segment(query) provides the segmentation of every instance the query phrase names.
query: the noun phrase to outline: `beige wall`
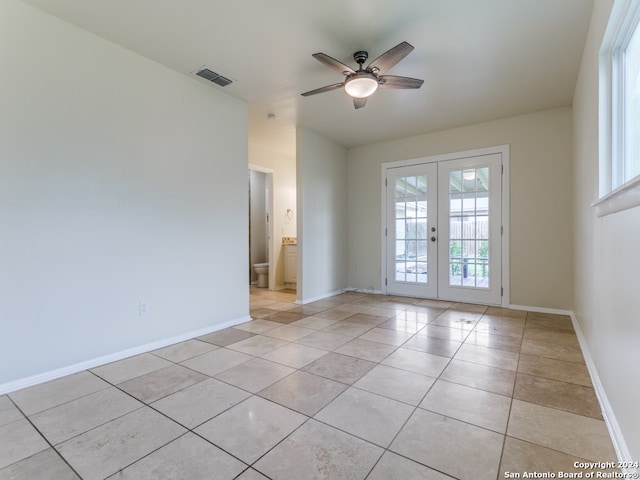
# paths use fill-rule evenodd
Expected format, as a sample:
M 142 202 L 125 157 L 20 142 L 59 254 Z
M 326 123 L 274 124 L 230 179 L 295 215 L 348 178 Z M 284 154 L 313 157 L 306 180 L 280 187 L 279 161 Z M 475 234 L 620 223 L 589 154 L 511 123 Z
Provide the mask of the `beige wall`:
M 295 145 L 295 128 L 280 127 L 284 130 L 278 137 L 285 143 L 282 149 L 276 149 L 252 142 L 252 128 L 249 129 L 249 164 L 267 168 L 273 172 L 273 210 L 271 218 L 274 223 L 274 237 L 272 243 L 274 250 L 274 259 L 275 267 L 270 266 L 270 274 L 275 274 L 275 289 L 284 288 L 284 252 L 282 246 L 282 237 L 297 237 L 296 206 L 296 161 L 295 154 L 290 154 L 291 145 Z M 287 216 L 287 209 L 292 209 L 292 215 Z
M 349 258 L 348 287 L 380 290 L 381 234 L 381 164 L 387 162 L 508 144 L 510 145 L 510 235 L 511 249 L 510 254 L 511 304 L 560 309 L 572 309 L 572 243 L 571 108 L 561 108 L 509 118 L 352 149 L 348 153 Z
M 620 456 L 627 460 L 637 460 L 640 456 L 640 386 L 638 368 L 640 361 L 640 258 L 638 247 L 640 243 L 640 206 L 598 218 L 591 204 L 598 199 L 598 56 L 600 46 L 613 2 L 609 0 L 597 0 L 595 4 L 590 28 L 574 98 L 574 157 L 573 174 L 576 179 L 575 197 L 575 236 L 574 265 L 576 282 L 575 313 L 614 416 L 614 438 Z

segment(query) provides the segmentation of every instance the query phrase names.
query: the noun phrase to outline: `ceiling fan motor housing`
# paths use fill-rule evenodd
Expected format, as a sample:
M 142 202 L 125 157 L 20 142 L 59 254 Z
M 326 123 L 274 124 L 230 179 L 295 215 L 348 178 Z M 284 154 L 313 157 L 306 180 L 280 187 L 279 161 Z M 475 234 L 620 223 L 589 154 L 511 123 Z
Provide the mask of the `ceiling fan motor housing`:
M 364 63 L 368 58 L 368 52 L 364 51 L 358 51 L 353 54 L 354 59 L 358 65 L 362 66 Z

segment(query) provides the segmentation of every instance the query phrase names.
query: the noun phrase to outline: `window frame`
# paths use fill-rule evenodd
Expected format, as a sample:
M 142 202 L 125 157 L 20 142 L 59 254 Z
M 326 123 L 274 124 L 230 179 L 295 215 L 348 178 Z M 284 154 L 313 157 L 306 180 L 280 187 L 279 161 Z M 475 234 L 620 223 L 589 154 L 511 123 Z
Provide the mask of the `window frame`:
M 599 134 L 600 138 L 599 167 L 599 200 L 592 205 L 596 207 L 599 216 L 631 208 L 640 204 L 640 175 L 626 179 L 625 172 L 627 162 L 624 155 L 625 149 L 625 55 L 627 47 L 636 30 L 640 35 L 640 2 L 636 0 L 616 0 L 614 4 L 600 50 L 599 64 L 600 68 L 600 117 Z

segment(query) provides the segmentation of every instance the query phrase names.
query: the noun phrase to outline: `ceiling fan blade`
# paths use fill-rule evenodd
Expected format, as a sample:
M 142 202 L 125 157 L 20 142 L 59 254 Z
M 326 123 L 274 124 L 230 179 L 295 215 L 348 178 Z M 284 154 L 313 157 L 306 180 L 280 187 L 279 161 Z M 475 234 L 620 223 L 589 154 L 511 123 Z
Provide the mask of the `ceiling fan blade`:
M 338 83 L 326 86 L 310 91 L 300 94 L 303 96 L 309 96 L 327 92 L 330 91 L 343 87 L 344 83 L 345 82 L 341 83 Z
M 379 77 L 379 88 L 385 88 L 408 89 L 417 89 L 421 87 L 424 81 L 424 80 L 406 77 L 389 75 Z
M 387 51 L 371 62 L 366 69 L 369 71 L 377 70 L 377 73 L 383 73 L 391 68 L 408 55 L 414 48 L 412 45 L 405 41 Z
M 353 101 L 355 109 L 359 109 L 365 106 L 367 102 L 367 97 L 363 97 L 365 98 L 353 98 Z
M 316 53 L 312 55 L 312 56 L 322 63 L 344 75 L 351 74 L 356 74 L 355 70 L 339 61 L 323 53 Z

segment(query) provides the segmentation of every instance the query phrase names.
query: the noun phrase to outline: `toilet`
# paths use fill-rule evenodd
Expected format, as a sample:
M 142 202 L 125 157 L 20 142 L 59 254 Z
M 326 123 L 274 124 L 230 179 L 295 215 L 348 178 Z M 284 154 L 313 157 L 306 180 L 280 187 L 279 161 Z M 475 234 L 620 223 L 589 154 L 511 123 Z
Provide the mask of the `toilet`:
M 257 287 L 263 288 L 268 287 L 268 283 L 269 263 L 258 263 L 253 265 L 255 273 L 258 275 Z

